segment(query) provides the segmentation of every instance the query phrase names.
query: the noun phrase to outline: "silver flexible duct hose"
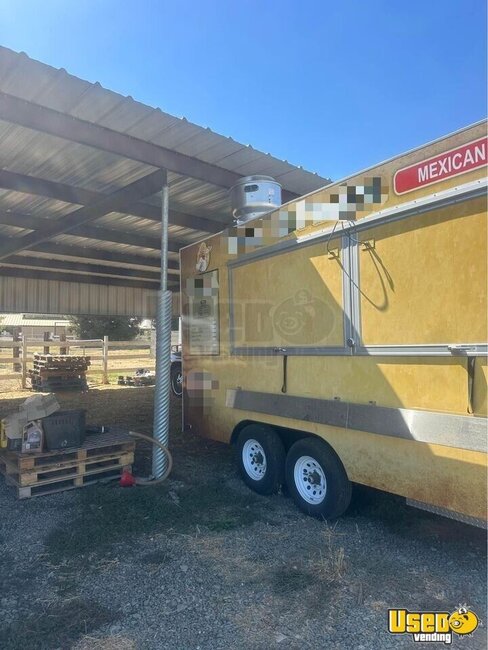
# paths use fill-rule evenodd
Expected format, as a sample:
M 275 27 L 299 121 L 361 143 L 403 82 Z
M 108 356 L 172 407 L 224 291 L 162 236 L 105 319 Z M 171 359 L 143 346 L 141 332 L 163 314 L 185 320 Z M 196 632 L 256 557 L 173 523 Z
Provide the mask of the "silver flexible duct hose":
M 134 476 L 137 486 L 153 486 L 164 481 L 169 475 L 171 471 L 173 463 L 173 459 L 170 452 L 161 442 L 150 436 L 133 431 L 129 431 L 130 436 L 144 440 L 150 443 L 154 446 L 159 447 L 161 451 L 167 459 L 166 465 L 166 469 L 163 475 L 157 479 L 153 478 L 154 477 L 145 478 Z
M 158 297 L 156 353 L 156 377 L 154 402 L 153 437 L 166 447 L 168 446 L 169 430 L 170 393 L 171 337 L 172 297 L 171 291 L 160 291 Z M 155 479 L 160 479 L 165 474 L 167 466 L 167 457 L 160 447 L 155 446 L 152 461 L 152 474 Z

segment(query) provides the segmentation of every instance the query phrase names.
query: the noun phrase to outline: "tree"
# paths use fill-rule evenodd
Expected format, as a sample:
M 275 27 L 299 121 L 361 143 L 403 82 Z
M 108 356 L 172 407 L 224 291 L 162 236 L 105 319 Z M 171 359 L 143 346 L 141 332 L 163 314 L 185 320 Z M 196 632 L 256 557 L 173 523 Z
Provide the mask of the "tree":
M 116 317 L 94 316 L 73 316 L 70 318 L 72 328 L 76 336 L 80 339 L 100 339 L 107 335 L 112 340 L 133 340 L 140 332 L 139 327 L 140 319 L 136 317 Z

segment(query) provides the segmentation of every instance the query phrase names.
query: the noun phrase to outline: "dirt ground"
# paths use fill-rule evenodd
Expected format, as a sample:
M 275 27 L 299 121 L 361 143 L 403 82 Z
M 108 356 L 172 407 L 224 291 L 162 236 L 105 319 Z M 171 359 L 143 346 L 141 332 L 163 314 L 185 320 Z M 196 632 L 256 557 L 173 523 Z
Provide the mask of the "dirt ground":
M 171 444 L 176 466 L 165 486 L 124 489 L 114 482 L 18 502 L 0 478 L 0 649 L 5 650 L 196 650 L 338 649 L 415 648 L 411 636 L 392 637 L 387 631 L 387 610 L 393 606 L 415 610 L 451 611 L 465 602 L 486 622 L 486 537 L 484 531 L 406 507 L 402 499 L 356 486 L 350 510 L 337 522 L 318 521 L 301 514 L 285 494 L 262 498 L 250 491 L 238 480 L 231 448 L 180 431 L 180 401 L 172 399 Z M 63 408 L 86 408 L 89 424 L 116 424 L 151 434 L 153 388 L 112 387 L 95 388 L 84 394 L 57 394 Z M 454 637 L 453 647 L 486 648 L 486 628 L 480 627 L 470 639 Z M 31 394 L 28 390 L 6 393 L 0 401 L 0 418 Z M 149 447 L 138 444 L 135 471 L 143 475 L 150 470 Z

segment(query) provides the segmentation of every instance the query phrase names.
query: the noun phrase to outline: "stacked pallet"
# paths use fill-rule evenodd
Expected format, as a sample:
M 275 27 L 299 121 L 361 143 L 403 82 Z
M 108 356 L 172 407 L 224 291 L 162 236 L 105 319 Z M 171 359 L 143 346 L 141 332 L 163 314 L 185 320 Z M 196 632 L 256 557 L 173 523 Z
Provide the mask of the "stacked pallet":
M 89 357 L 83 356 L 42 354 L 34 353 L 34 368 L 29 373 L 33 390 L 45 392 L 54 392 L 58 390 L 87 390 L 86 372 L 91 363 Z
M 125 431 L 112 430 L 108 432 L 89 435 L 81 447 L 33 454 L 23 454 L 19 452 L 2 450 L 0 454 L 0 471 L 5 477 L 7 484 L 15 487 L 19 499 L 43 495 L 86 486 L 101 480 L 119 479 L 123 469 L 130 468 L 133 462 L 135 443 L 133 438 Z

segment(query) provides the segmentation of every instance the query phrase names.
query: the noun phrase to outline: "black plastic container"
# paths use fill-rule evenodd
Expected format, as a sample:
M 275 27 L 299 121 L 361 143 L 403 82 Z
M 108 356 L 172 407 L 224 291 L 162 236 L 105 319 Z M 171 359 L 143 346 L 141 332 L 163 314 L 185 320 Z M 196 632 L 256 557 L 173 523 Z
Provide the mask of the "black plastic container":
M 75 447 L 80 447 L 83 443 L 85 438 L 86 420 L 85 410 L 71 410 L 67 411 L 58 411 L 49 416 L 42 419 L 46 447 L 48 451 Z

